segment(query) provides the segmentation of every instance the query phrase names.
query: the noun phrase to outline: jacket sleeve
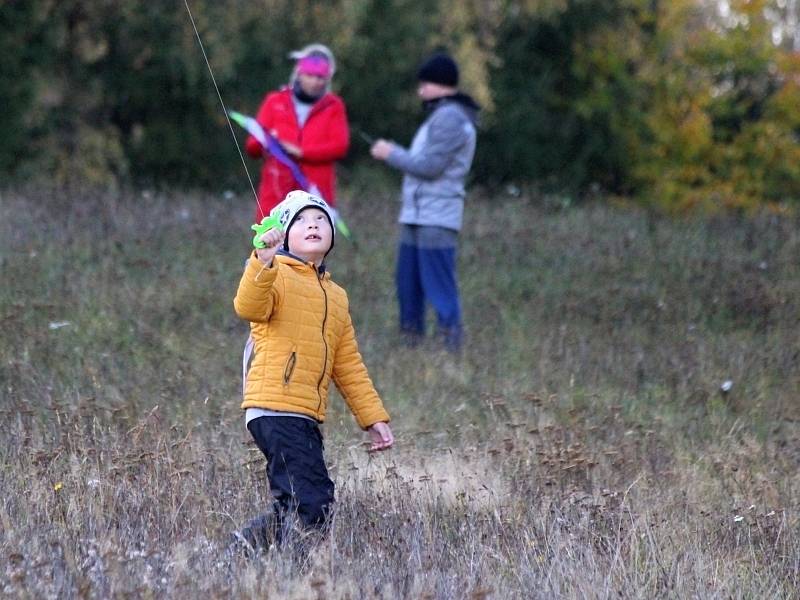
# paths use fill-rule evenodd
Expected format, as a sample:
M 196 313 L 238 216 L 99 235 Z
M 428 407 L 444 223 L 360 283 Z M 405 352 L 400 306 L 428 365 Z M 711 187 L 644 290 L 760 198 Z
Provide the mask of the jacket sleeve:
M 280 301 L 280 282 L 278 276 L 278 265 L 273 261 L 272 267 L 266 267 L 256 256 L 254 251 L 246 265 L 234 301 L 234 308 L 238 317 L 251 322 L 267 322 Z
M 254 158 L 259 158 L 263 156 L 264 150 L 260 142 L 253 137 L 252 135 L 248 135 L 245 144 L 245 149 L 248 155 Z
M 370 378 L 365 365 L 358 349 L 351 318 L 348 311 L 344 330 L 335 354 L 333 369 L 333 379 L 360 427 L 365 429 L 378 422 L 387 422 L 391 419 L 383 406 Z
M 304 137 L 301 143 L 301 149 L 303 154 L 302 162 L 311 163 L 326 163 L 344 158 L 349 148 L 350 138 L 349 129 L 345 107 L 343 102 L 337 100 L 328 110 L 332 111 L 328 119 L 328 126 L 323 135 Z
M 468 123 L 465 116 L 457 109 L 444 107 L 435 112 L 428 126 L 428 136 L 425 146 L 418 152 L 412 154 L 409 150 L 396 145 L 387 159 L 387 163 L 404 172 L 424 180 L 432 180 L 441 176 L 457 151 L 468 138 Z

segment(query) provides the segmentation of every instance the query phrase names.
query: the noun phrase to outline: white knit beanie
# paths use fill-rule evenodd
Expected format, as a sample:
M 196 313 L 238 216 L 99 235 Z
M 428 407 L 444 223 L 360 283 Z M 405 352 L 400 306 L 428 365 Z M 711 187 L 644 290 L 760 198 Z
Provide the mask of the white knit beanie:
M 284 199 L 272 209 L 269 216 L 277 216 L 282 228 L 286 234 L 284 245 L 284 249 L 289 251 L 288 244 L 288 231 L 296 217 L 303 209 L 311 207 L 317 208 L 323 211 L 327 217 L 331 226 L 332 233 L 331 248 L 333 247 L 335 239 L 334 217 L 330 206 L 321 198 L 315 195 L 302 190 L 295 190 L 288 193 Z

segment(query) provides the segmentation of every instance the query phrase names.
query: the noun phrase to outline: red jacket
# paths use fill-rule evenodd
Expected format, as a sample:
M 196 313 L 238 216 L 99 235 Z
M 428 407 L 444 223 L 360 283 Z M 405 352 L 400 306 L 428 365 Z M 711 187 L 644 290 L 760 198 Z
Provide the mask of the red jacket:
M 344 102 L 335 94 L 328 92 L 313 105 L 304 126 L 300 128 L 296 115 L 292 98 L 292 90 L 287 87 L 275 92 L 268 93 L 255 118 L 268 133 L 274 129 L 279 139 L 298 145 L 302 150 L 302 158 L 289 157 L 297 162 L 310 183 L 316 185 L 324 200 L 335 207 L 335 179 L 334 162 L 346 155 L 349 145 L 349 130 Z M 258 221 L 283 199 L 288 192 L 300 187 L 289 169 L 269 154 L 263 164 L 258 194 L 260 209 L 255 212 Z M 246 142 L 246 149 L 249 155 L 255 158 L 263 156 L 263 149 L 255 138 L 249 136 Z

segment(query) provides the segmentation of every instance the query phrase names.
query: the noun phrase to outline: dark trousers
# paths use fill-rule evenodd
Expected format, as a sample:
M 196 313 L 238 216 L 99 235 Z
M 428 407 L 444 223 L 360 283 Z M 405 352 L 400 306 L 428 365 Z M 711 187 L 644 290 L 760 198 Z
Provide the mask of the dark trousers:
M 403 225 L 401 230 L 396 272 L 396 286 L 400 312 L 400 330 L 411 336 L 423 337 L 424 333 L 426 301 L 432 305 L 436 314 L 438 331 L 448 349 L 456 350 L 460 347 L 462 339 L 462 322 L 456 270 L 456 254 L 457 232 L 439 227 Z
M 295 517 L 307 529 L 324 530 L 334 499 L 334 484 L 329 477 L 323 454 L 323 439 L 317 422 L 297 417 L 279 417 L 265 416 L 250 421 L 247 426 L 256 443 L 267 459 L 266 473 L 273 502 L 272 511 L 251 521 L 241 533 L 253 547 L 268 547 L 273 540 L 279 543 L 284 541 Z

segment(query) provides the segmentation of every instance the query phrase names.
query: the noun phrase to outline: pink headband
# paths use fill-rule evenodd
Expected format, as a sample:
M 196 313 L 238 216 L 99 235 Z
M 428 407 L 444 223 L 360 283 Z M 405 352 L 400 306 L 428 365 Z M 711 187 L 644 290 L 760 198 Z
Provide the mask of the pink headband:
M 324 78 L 329 78 L 331 70 L 329 62 L 321 56 L 308 56 L 299 60 L 297 64 L 297 72 L 300 73 L 310 75 L 315 75 Z

